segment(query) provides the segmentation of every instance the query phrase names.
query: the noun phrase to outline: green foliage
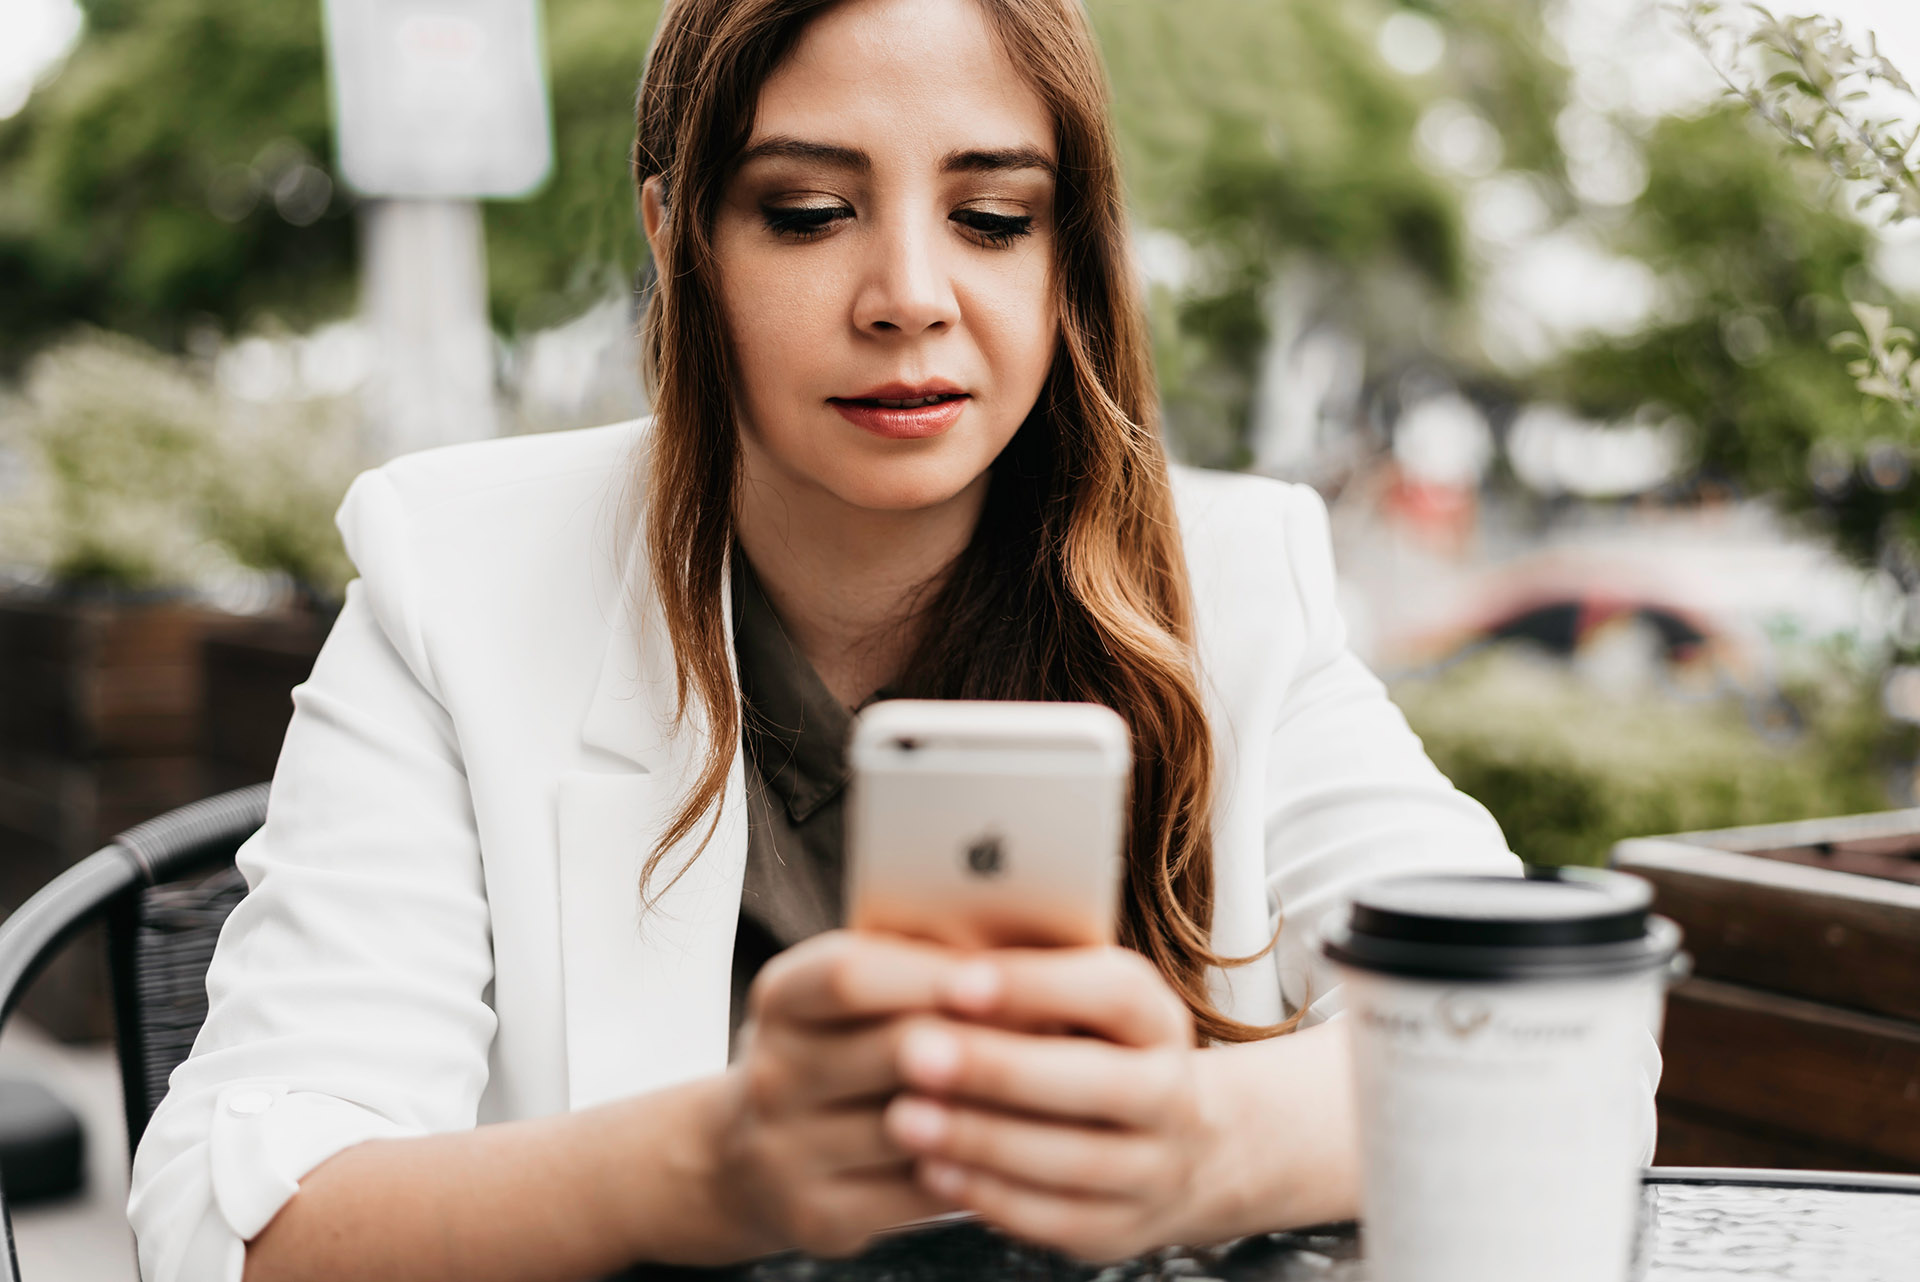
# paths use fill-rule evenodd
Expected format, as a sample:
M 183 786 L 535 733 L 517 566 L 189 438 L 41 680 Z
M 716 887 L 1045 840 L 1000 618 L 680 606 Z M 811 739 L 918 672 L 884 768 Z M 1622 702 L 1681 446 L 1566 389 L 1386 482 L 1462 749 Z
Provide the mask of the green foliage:
M 1871 34 L 1865 50 L 1854 47 L 1837 20 L 1823 16 L 1779 17 L 1756 3 L 1736 7 L 1749 23 L 1747 31 L 1728 19 L 1726 7 L 1711 0 L 1693 0 L 1683 11 L 1688 29 L 1733 92 L 1788 141 L 1818 157 L 1838 178 L 1866 187 L 1856 200 L 1859 208 L 1879 207 L 1894 221 L 1920 216 L 1920 125 L 1903 124 L 1897 117 L 1869 109 L 1877 91 L 1918 103 L 1920 98 L 1895 66 L 1880 52 Z
M 1499 128 L 1506 167 L 1555 180 L 1565 178 L 1565 163 L 1554 123 L 1569 99 L 1568 70 L 1545 52 L 1544 6 L 1531 0 L 1408 0 L 1402 7 L 1423 13 L 1442 25 L 1451 51 L 1442 66 L 1430 75 L 1431 91 L 1461 98 L 1474 106 Z M 1564 192 L 1556 192 L 1565 212 Z
M 1265 300 L 1281 273 L 1309 261 L 1343 320 L 1390 351 L 1418 348 L 1421 316 L 1462 300 L 1468 289 L 1457 193 L 1415 161 L 1410 141 L 1422 107 L 1436 95 L 1436 85 L 1414 83 L 1390 70 L 1372 49 L 1374 30 L 1387 8 L 1369 2 L 1332 6 L 1312 0 L 1275 0 L 1253 6 L 1236 0 L 1092 0 L 1089 6 L 1115 85 L 1116 115 L 1135 205 L 1149 224 L 1175 232 L 1199 250 L 1195 282 L 1153 300 L 1162 389 L 1170 432 L 1196 462 L 1242 463 L 1253 382 L 1271 329 Z
M 1783 162 L 1776 147 L 1748 127 L 1744 110 L 1730 105 L 1696 117 L 1660 120 L 1644 142 L 1648 186 L 1612 236 L 1615 247 L 1649 264 L 1664 281 L 1671 300 L 1664 318 L 1626 338 L 1598 342 L 1567 354 L 1541 378 L 1541 389 L 1602 420 L 1622 418 L 1649 402 L 1678 413 L 1691 424 L 1700 465 L 1705 473 L 1822 517 L 1843 546 L 1858 556 L 1872 557 L 1889 514 L 1911 506 L 1908 497 L 1857 484 L 1831 485 L 1808 462 L 1824 444 L 1858 458 L 1888 427 L 1861 413 L 1859 393 L 1828 346 L 1847 319 L 1842 300 L 1852 283 L 1867 278 L 1870 233 L 1826 198 L 1816 166 Z
M 240 0 L 147 0 L 135 5 L 89 0 L 87 31 L 65 70 L 0 130 L 0 370 L 12 369 L 39 343 L 77 321 L 129 333 L 177 349 L 194 323 L 210 318 L 231 332 L 251 328 L 268 315 L 298 328 L 351 310 L 355 286 L 354 199 L 336 178 L 318 0 L 266 5 Z M 545 6 L 556 148 L 552 181 L 530 201 L 486 206 L 492 312 L 501 328 L 552 323 L 628 284 L 643 254 L 626 163 L 634 91 L 660 0 L 549 0 Z M 318 169 L 333 183 L 332 197 L 312 223 L 296 226 L 275 203 L 273 190 L 302 165 Z
M 1780 137 L 1847 185 L 1855 210 L 1898 222 L 1920 215 L 1920 128 L 1874 108 L 1897 100 L 1920 107 L 1920 97 L 1869 36 L 1865 49 L 1854 47 L 1837 21 L 1823 17 L 1779 17 L 1760 5 L 1724 6 L 1709 0 L 1691 0 L 1681 10 L 1688 29 L 1735 97 Z M 1920 513 L 1909 488 L 1914 456 L 1920 449 L 1920 371 L 1915 371 L 1913 331 L 1896 324 L 1894 309 L 1856 297 L 1849 306 L 1860 329 L 1831 334 L 1830 346 L 1851 356 L 1845 366 L 1859 393 L 1869 398 L 1869 413 L 1801 418 L 1799 435 L 1767 436 L 1779 464 L 1805 459 L 1801 477 L 1783 487 L 1792 502 L 1828 508 L 1843 544 L 1859 555 L 1876 555 L 1893 569 L 1909 592 L 1920 590 L 1920 567 L 1911 551 L 1920 544 Z M 1875 286 L 1850 264 L 1829 264 L 1816 309 L 1831 313 L 1831 301 Z M 1762 481 L 1774 481 L 1773 468 L 1755 473 Z
M 1863 393 L 1894 406 L 1910 420 L 1920 417 L 1920 366 L 1915 366 L 1914 331 L 1894 325 L 1891 309 L 1857 301 L 1850 305 L 1861 331 L 1841 333 L 1832 341 L 1835 350 L 1858 352 L 1858 358 L 1848 362 L 1847 370 Z
M 1660 692 L 1625 698 L 1602 695 L 1559 663 L 1498 649 L 1454 668 L 1439 678 L 1401 683 L 1393 692 L 1436 764 L 1460 789 L 1488 805 L 1517 853 L 1534 862 L 1598 864 L 1621 838 L 1877 810 L 1889 806 L 1886 779 L 1895 761 L 1912 759 L 1914 732 L 1890 724 L 1881 712 L 1871 674 L 1835 661 L 1788 692 L 1807 725 L 1785 743 L 1756 734 L 1749 711 L 1737 700 L 1685 702 Z
M 632 290 L 645 251 L 629 169 L 635 94 L 662 0 L 544 0 L 555 152 L 552 177 L 543 189 L 525 201 L 489 202 L 485 207 L 491 304 L 495 325 L 508 334 L 566 321 L 610 294 Z
M 215 183 L 244 175 L 269 190 L 299 165 L 329 154 L 329 122 L 317 4 L 263 5 L 240 0 L 153 0 L 104 8 L 88 6 L 90 29 L 64 72 L 0 132 L 0 317 L 0 359 L 20 359 L 34 342 L 79 320 L 174 346 L 197 317 L 208 316 L 230 325 L 265 307 L 296 323 L 341 312 L 351 301 L 353 249 L 349 203 L 338 193 L 312 225 L 296 226 L 278 215 L 269 196 L 231 223 L 215 215 L 208 196 Z

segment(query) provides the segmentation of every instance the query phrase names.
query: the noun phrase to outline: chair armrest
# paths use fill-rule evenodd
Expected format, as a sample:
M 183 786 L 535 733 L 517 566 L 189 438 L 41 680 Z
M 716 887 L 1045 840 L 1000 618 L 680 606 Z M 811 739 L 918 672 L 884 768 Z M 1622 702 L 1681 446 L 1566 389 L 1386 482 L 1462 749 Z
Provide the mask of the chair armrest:
M 132 856 L 118 844 L 102 848 L 65 871 L 35 894 L 0 924 L 0 1025 L 10 1015 L 24 989 L 62 945 L 111 902 L 140 883 L 142 875 Z
M 128 852 L 148 886 L 181 878 L 223 861 L 230 862 L 234 850 L 264 824 L 269 786 L 263 782 L 196 801 L 129 828 L 114 839 L 114 844 Z

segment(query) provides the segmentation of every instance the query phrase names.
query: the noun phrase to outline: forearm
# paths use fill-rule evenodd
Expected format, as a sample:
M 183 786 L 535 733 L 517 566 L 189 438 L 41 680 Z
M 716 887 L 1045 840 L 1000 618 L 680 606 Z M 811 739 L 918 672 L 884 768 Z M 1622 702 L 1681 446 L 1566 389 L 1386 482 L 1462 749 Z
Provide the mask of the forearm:
M 244 1282 L 296 1282 L 343 1277 L 376 1277 L 392 1282 L 553 1282 L 600 1277 L 638 1260 L 715 1264 L 744 1255 L 715 1195 L 711 1166 L 722 1079 L 713 1078 L 576 1113 L 411 1139 L 370 1141 L 339 1153 L 302 1179 L 299 1191 L 248 1246 Z
M 1196 1185 L 1193 1241 L 1220 1241 L 1257 1232 L 1355 1218 L 1359 1212 L 1359 1145 L 1344 1021 L 1336 1020 L 1304 1031 L 1260 1042 L 1208 1049 L 1200 1054 L 1201 1086 L 1212 1110 L 1210 1156 Z

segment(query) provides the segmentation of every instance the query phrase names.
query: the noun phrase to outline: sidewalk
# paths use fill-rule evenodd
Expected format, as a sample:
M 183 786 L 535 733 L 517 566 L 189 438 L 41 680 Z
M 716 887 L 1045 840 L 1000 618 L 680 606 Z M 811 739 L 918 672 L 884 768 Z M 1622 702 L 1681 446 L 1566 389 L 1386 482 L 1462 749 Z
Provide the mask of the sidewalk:
M 12 1211 L 12 1222 L 22 1282 L 136 1282 L 137 1270 L 133 1241 L 125 1219 L 128 1161 L 118 1065 L 109 1045 L 68 1046 L 55 1041 L 25 1020 L 16 1016 L 0 1037 L 0 1076 L 30 1078 L 45 1084 L 81 1115 L 87 1138 L 87 1187 L 78 1197 L 34 1204 Z

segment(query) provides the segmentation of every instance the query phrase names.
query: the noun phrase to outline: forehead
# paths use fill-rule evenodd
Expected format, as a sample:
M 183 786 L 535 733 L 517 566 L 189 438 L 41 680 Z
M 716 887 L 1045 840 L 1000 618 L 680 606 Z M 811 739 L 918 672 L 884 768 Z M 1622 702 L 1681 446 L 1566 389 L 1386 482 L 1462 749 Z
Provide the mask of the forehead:
M 751 142 L 775 134 L 858 147 L 881 159 L 944 155 L 960 149 L 1030 147 L 1054 154 L 1053 121 L 1043 101 L 1003 50 L 977 0 L 844 0 L 808 24 L 788 57 L 761 87 Z

